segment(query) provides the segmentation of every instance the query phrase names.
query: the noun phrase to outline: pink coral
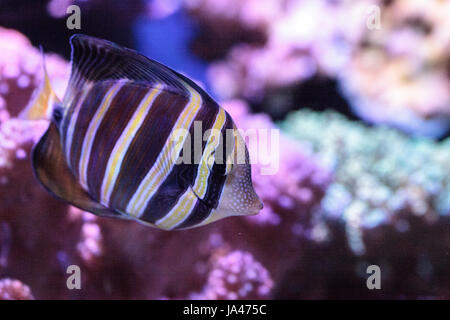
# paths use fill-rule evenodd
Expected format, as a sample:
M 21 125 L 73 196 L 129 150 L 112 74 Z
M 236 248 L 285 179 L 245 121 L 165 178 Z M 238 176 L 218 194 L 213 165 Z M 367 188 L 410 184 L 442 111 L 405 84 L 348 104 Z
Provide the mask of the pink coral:
M 33 300 L 34 298 L 29 287 L 17 280 L 7 278 L 0 280 L 0 300 Z
M 0 75 L 0 111 L 7 109 L 11 116 L 16 116 L 27 103 L 30 95 L 33 91 L 40 83 L 43 77 L 42 58 L 39 50 L 33 47 L 26 37 L 14 30 L 0 28 L 1 39 L 0 44 Z M 58 56 L 53 54 L 46 55 L 47 69 L 51 75 L 52 85 L 57 93 L 61 98 L 65 89 L 70 71 L 66 62 Z
M 42 60 L 39 51 L 22 35 L 16 31 L 7 29 L 0 28 L 1 39 L 0 44 L 0 50 L 2 53 L 0 56 L 0 168 L 5 167 L 10 167 L 14 157 L 23 158 L 26 156 L 26 151 L 20 146 L 35 143 L 43 133 L 47 125 L 46 121 L 34 122 L 30 122 L 15 118 L 27 103 L 33 91 L 39 84 L 43 77 Z M 53 55 L 47 55 L 47 68 L 52 77 L 52 82 L 55 89 L 61 97 L 67 82 L 69 72 L 67 63 L 57 56 Z M 5 176 L 1 180 L 5 182 Z
M 217 259 L 208 277 L 207 283 L 202 292 L 198 294 L 191 295 L 191 298 L 198 299 L 228 299 L 232 300 L 241 299 L 256 299 L 267 298 L 269 293 L 273 286 L 273 282 L 267 270 L 258 262 L 254 258 L 251 253 L 236 250 L 225 255 Z
M 265 97 L 284 88 L 292 88 L 316 75 L 337 79 L 340 87 L 357 114 L 369 121 L 397 126 L 406 130 L 439 137 L 449 128 L 450 119 L 449 62 L 450 44 L 449 21 L 450 3 L 445 1 L 399 0 L 394 1 L 370 0 L 331 1 L 321 0 L 260 1 L 252 0 L 235 1 L 213 0 L 184 0 L 185 6 L 204 27 L 209 36 L 203 36 L 204 39 L 223 38 L 224 28 L 228 31 L 239 29 L 232 34 L 259 32 L 265 41 L 238 41 L 209 67 L 209 76 L 215 90 L 222 98 L 246 98 L 258 103 Z M 275 103 L 269 108 L 277 108 Z
M 349 44 L 354 43 L 351 49 L 351 59 L 347 59 L 340 69 L 338 75 L 345 93 L 354 101 L 353 107 L 360 116 L 373 122 L 392 124 L 410 131 L 415 131 L 432 136 L 440 136 L 448 127 L 450 116 L 450 77 L 448 71 L 449 66 L 450 44 L 449 22 L 450 18 L 450 3 L 439 1 L 429 1 L 425 3 L 419 0 L 397 0 L 387 4 L 382 1 L 370 1 L 369 0 L 343 4 L 338 14 L 352 17 L 347 23 L 337 24 L 334 33 Z M 379 25 L 377 29 L 366 28 L 370 8 L 380 10 Z M 351 24 L 359 29 L 351 28 Z M 384 112 L 379 112 L 381 107 Z
M 259 34 L 264 41 L 247 41 L 248 43 L 239 42 L 233 45 L 222 61 L 215 61 L 209 69 L 210 79 L 216 92 L 224 99 L 242 97 L 257 101 L 263 97 L 268 90 L 294 85 L 309 78 L 319 72 L 319 62 L 317 58 L 321 52 L 326 50 L 324 43 L 328 44 L 333 25 L 333 19 L 329 18 L 334 15 L 336 8 L 323 1 L 302 0 L 292 1 L 281 1 L 273 0 L 259 1 L 251 0 L 239 1 L 185 0 L 185 5 L 202 24 L 206 25 L 205 29 L 214 35 L 207 38 L 222 37 L 223 29 L 240 28 L 237 33 L 248 33 Z M 220 20 L 222 29 L 213 27 Z

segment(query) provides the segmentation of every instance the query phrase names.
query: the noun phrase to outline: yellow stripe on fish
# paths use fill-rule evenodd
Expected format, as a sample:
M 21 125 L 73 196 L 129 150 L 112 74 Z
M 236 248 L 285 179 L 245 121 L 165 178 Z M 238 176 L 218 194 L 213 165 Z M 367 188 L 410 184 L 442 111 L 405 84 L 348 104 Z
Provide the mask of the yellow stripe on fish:
M 133 138 L 135 137 L 136 133 L 142 124 L 153 103 L 163 87 L 160 83 L 155 88 L 151 89 L 138 107 L 119 139 L 116 143 L 108 161 L 102 185 L 101 194 L 101 199 L 104 205 L 109 205 L 111 195 L 124 157 Z
M 146 204 L 148 202 L 167 174 L 170 168 L 176 160 L 176 159 L 169 155 L 178 154 L 181 150 L 182 145 L 177 143 L 172 140 L 170 135 L 164 147 L 154 165 L 140 184 L 135 194 L 130 201 L 126 209 L 133 216 L 138 217 L 142 214 Z M 200 95 L 193 88 L 188 87 L 191 96 L 188 104 L 173 127 L 172 132 L 181 129 L 188 129 L 191 125 L 194 117 L 201 106 L 202 100 Z M 172 149 L 177 147 L 177 152 Z
M 198 198 L 193 191 L 189 188 L 183 195 L 176 204 L 174 208 L 164 217 L 156 222 L 156 226 L 163 229 L 167 230 L 171 229 L 175 226 L 183 221 L 192 211 L 194 207 L 198 200 Z
M 81 106 L 86 97 L 89 93 L 92 87 L 92 83 L 88 83 L 84 89 L 83 87 L 83 91 L 79 100 L 77 100 L 77 103 L 71 116 L 69 119 L 69 124 L 67 130 L 65 145 L 65 152 L 66 158 L 69 163 L 69 166 L 72 167 L 72 165 L 70 162 L 70 155 L 72 144 L 72 139 L 75 126 Z M 67 110 L 69 109 L 68 107 Z
M 87 130 L 86 135 L 84 139 L 81 151 L 81 155 L 79 163 L 79 176 L 81 185 L 87 190 L 87 165 L 89 160 L 93 142 L 99 126 L 103 117 L 110 106 L 111 102 L 115 95 L 123 85 L 123 81 L 117 83 L 110 89 L 106 95 L 97 111 L 94 116 Z
M 224 109 L 220 109 L 219 113 L 216 118 L 214 123 L 204 151 L 200 162 L 195 182 L 193 186 L 193 190 L 201 199 L 205 196 L 208 177 L 209 177 L 212 157 L 213 152 L 216 150 L 220 142 L 221 131 L 225 123 L 226 118 Z

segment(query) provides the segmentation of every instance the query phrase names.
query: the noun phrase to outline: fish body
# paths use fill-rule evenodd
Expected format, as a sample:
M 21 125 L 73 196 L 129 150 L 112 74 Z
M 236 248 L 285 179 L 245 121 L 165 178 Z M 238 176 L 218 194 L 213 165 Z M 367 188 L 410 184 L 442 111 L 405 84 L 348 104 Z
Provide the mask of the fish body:
M 70 41 L 72 49 L 72 67 L 70 80 L 63 99 L 59 100 L 53 92 L 46 71 L 44 83 L 22 114 L 29 119 L 50 118 L 49 128 L 33 150 L 33 167 L 37 178 L 48 191 L 75 206 L 98 215 L 133 220 L 165 230 L 190 228 L 203 225 L 229 216 L 256 214 L 263 206 L 252 186 L 250 165 L 247 148 L 230 115 L 193 81 L 171 69 L 132 50 L 124 48 L 111 42 L 83 35 L 73 35 Z

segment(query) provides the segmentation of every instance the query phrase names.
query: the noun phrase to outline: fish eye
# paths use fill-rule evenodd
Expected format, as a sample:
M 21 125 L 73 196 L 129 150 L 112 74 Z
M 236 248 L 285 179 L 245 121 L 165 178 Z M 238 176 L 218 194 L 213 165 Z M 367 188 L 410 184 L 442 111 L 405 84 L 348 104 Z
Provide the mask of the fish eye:
M 210 172 L 211 170 L 212 172 L 212 168 L 214 164 L 215 160 L 215 150 L 211 152 L 208 157 L 206 161 L 207 166 Z
M 52 113 L 52 119 L 57 123 L 59 123 L 61 120 L 63 116 L 62 107 L 60 106 L 55 106 Z

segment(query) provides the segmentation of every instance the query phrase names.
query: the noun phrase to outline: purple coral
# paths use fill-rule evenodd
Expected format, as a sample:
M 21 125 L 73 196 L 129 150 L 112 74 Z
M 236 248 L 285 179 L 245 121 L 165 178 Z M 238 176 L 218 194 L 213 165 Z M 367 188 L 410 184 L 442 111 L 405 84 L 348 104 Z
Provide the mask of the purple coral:
M 449 67 L 449 2 L 430 0 L 425 6 L 422 0 L 403 0 L 389 1 L 375 0 L 345 1 L 305 0 L 280 1 L 276 0 L 260 1 L 184 0 L 185 6 L 195 19 L 205 26 L 208 36 L 203 39 L 223 39 L 224 29 L 232 33 L 260 33 L 264 41 L 238 41 L 209 68 L 210 79 L 216 92 L 223 98 L 246 98 L 258 103 L 265 97 L 280 94 L 287 99 L 291 98 L 285 89 L 293 88 L 314 76 L 323 76 L 338 80 L 338 84 L 352 108 L 359 116 L 372 122 L 393 125 L 406 130 L 436 137 L 442 136 L 449 127 L 450 120 Z M 273 114 L 279 112 L 277 104 L 267 106 Z
M 267 298 L 273 286 L 273 282 L 268 271 L 257 261 L 254 258 L 251 253 L 237 250 L 219 258 L 214 262 L 212 270 L 209 274 L 207 283 L 202 292 L 197 294 L 192 294 L 190 298 L 197 299 L 227 299 L 231 300 L 242 299 L 258 299 Z
M 11 117 L 17 116 L 23 107 L 28 103 L 29 97 L 35 88 L 40 84 L 43 77 L 42 58 L 39 50 L 33 47 L 26 37 L 14 30 L 0 28 L 1 39 L 0 44 L 0 75 L 0 111 L 7 110 Z M 48 54 L 46 57 L 47 69 L 51 77 L 52 86 L 61 98 L 64 92 L 70 71 L 68 67 L 68 63 L 58 56 L 53 54 Z

